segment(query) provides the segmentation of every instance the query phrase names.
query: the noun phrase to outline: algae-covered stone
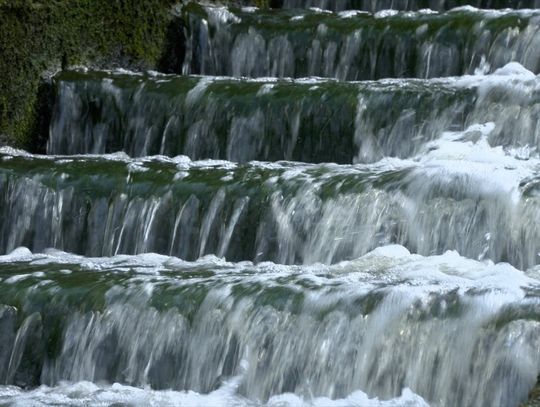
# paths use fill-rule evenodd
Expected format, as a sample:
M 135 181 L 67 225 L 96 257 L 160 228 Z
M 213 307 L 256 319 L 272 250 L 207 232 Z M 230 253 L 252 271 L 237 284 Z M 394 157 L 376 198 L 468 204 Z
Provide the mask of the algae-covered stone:
M 0 134 L 7 134 L 11 143 L 24 147 L 36 149 L 33 138 L 43 125 L 38 118 L 46 92 L 40 94 L 40 83 L 62 67 L 82 64 L 109 68 L 120 67 L 135 69 L 153 69 L 159 67 L 166 45 L 165 38 L 173 16 L 170 11 L 173 0 L 119 0 L 115 1 L 101 0 L 94 1 L 80 0 L 55 1 L 12 0 L 0 1 L 0 73 Z
M 529 394 L 529 400 L 521 405 L 521 407 L 540 407 L 540 377 L 539 375 L 537 383 L 534 388 L 533 388 Z

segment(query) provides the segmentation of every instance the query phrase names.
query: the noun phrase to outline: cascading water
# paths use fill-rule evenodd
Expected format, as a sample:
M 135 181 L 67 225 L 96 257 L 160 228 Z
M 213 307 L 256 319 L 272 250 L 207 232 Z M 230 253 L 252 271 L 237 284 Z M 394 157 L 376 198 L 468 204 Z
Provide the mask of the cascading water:
M 301 406 L 519 406 L 536 382 L 540 369 L 540 101 L 538 10 L 479 10 L 468 7 L 447 11 L 364 12 L 388 8 L 446 10 L 456 5 L 449 1 L 337 1 L 285 0 L 270 2 L 277 10 L 186 5 L 181 9 L 187 46 L 182 75 L 112 71 L 63 71 L 54 78 L 55 100 L 45 156 L 8 148 L 0 151 L 0 405 Z M 504 3 L 515 8 L 539 6 L 533 0 Z M 498 0 L 470 3 L 482 7 L 500 7 Z M 312 6 L 338 11 L 304 10 Z
M 331 266 L 296 267 L 271 264 L 229 263 L 210 256 L 192 263 L 157 255 L 122 256 L 88 259 L 55 252 L 38 256 L 20 251 L 4 258 L 1 265 L 10 264 L 1 285 L 6 298 L 21 310 L 5 309 L 1 321 L 11 327 L 1 333 L 8 348 L 26 349 L 18 358 L 20 364 L 27 363 L 27 370 L 14 379 L 54 384 L 61 380 L 117 381 L 133 386 L 188 389 L 207 394 L 220 388 L 223 378 L 241 375 L 238 392 L 249 399 L 271 401 L 274 395 L 291 392 L 300 397 L 346 398 L 359 388 L 385 399 L 401 394 L 404 384 L 442 405 L 506 405 L 532 385 L 540 360 L 540 322 L 529 318 L 538 311 L 537 281 L 508 265 L 491 265 L 460 257 L 454 252 L 428 257 L 412 255 L 402 246 L 388 246 L 353 261 Z M 28 329 L 27 336 L 34 337 L 50 349 L 42 359 L 32 359 L 31 349 L 20 346 L 21 336 L 10 321 L 15 317 L 31 322 L 38 312 L 42 318 Z
M 294 10 L 255 12 L 251 9 L 229 9 L 190 4 L 185 8 L 184 17 L 187 35 L 185 60 L 183 66 L 183 74 L 292 77 L 317 76 L 336 78 L 342 80 L 362 80 L 395 77 L 429 78 L 454 75 L 471 74 L 477 71 L 490 72 L 512 61 L 518 62 L 536 73 L 540 68 L 540 13 L 536 10 L 508 11 L 487 11 L 469 8 L 458 8 L 445 13 L 434 13 L 427 11 L 401 13 L 391 10 L 372 14 L 350 11 L 337 14 L 315 10 L 300 11 Z
M 405 10 L 410 10 L 429 9 L 437 11 L 442 11 L 466 5 L 486 9 L 509 8 L 515 9 L 520 8 L 536 8 L 540 7 L 540 2 L 536 0 L 473 0 L 464 2 L 459 0 L 273 0 L 272 3 L 276 6 L 294 9 L 307 8 L 311 7 L 334 11 L 359 10 L 374 12 L 390 9 Z
M 430 144 L 419 160 L 386 160 L 376 164 L 347 166 L 282 163 L 254 163 L 238 165 L 227 162 L 192 162 L 185 158 L 168 159 L 162 158 L 133 160 L 115 156 L 99 158 L 31 157 L 3 154 L 0 175 L 0 193 L 8 198 L 0 208 L 1 249 L 8 252 L 22 245 L 36 251 L 51 247 L 92 256 L 154 252 L 192 259 L 205 254 L 215 254 L 233 260 L 271 261 L 288 264 L 332 263 L 357 257 L 383 244 L 399 243 L 420 254 L 439 254 L 452 249 L 472 258 L 506 261 L 522 268 L 536 265 L 540 245 L 540 232 L 535 226 L 540 214 L 536 192 L 539 178 L 537 159 L 523 160 L 509 156 L 500 148 L 491 149 L 484 139 L 474 142 L 455 141 L 453 133 L 448 140 Z M 468 129 L 472 138 L 493 126 Z
M 387 156 L 407 158 L 415 155 L 429 142 L 447 131 L 465 131 L 470 125 L 492 122 L 496 125 L 489 135 L 490 145 L 516 148 L 526 146 L 536 151 L 540 145 L 540 102 L 538 96 L 538 82 L 534 75 L 515 64 L 510 64 L 492 74 L 428 80 L 393 80 L 347 83 L 324 79 L 292 80 L 239 80 L 218 77 L 138 76 L 101 72 L 93 73 L 67 72 L 56 77 L 57 97 L 47 149 L 48 154 L 103 154 L 122 150 L 134 157 L 159 154 L 169 156 L 186 155 L 195 160 L 209 158 L 243 162 L 254 160 L 291 160 L 307 162 L 373 162 Z

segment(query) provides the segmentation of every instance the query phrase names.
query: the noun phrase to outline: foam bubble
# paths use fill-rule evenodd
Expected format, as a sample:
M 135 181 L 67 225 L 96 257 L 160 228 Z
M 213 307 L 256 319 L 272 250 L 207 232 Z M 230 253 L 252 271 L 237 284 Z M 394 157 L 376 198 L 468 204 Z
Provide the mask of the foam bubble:
M 376 398 L 369 398 L 363 391 L 355 391 L 345 398 L 335 400 L 323 397 L 318 397 L 311 399 L 306 399 L 290 393 L 273 396 L 265 403 L 251 401 L 236 393 L 240 380 L 236 378 L 225 383 L 218 389 L 208 394 L 202 394 L 192 391 L 181 391 L 143 389 L 116 383 L 112 385 L 100 385 L 85 381 L 72 383 L 63 382 L 54 387 L 42 386 L 30 391 L 26 391 L 14 386 L 0 386 L 0 401 L 6 402 L 15 407 L 31 405 L 36 407 L 54 405 L 67 405 L 75 407 L 92 405 L 98 407 L 119 404 L 139 407 L 148 406 L 154 406 L 165 407 L 169 406 L 210 407 L 216 406 L 275 407 L 347 407 L 351 406 L 374 407 L 423 407 L 428 405 L 424 400 L 406 387 L 400 396 L 389 400 L 380 400 Z

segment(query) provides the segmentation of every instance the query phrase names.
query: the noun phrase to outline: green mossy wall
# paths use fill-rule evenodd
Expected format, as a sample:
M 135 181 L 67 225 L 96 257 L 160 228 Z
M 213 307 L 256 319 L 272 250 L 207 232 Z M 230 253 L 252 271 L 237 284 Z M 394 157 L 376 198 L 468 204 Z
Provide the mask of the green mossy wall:
M 539 374 L 537 383 L 535 386 L 531 391 L 529 395 L 529 400 L 521 405 L 520 407 L 540 407 L 540 376 Z
M 51 99 L 50 90 L 43 80 L 65 66 L 84 65 L 100 68 L 154 69 L 169 72 L 179 65 L 183 46 L 180 20 L 174 21 L 172 6 L 181 3 L 177 0 L 0 0 L 0 142 L 38 152 L 42 148 L 47 129 L 47 116 Z M 226 1 L 224 3 L 239 3 L 265 6 L 268 0 Z
M 102 67 L 120 66 L 145 69 L 158 67 L 164 49 L 167 30 L 172 17 L 171 10 L 172 0 L 46 0 L 42 1 L 24 0 L 0 0 L 0 134 L 7 135 L 9 141 L 17 146 L 32 149 L 33 135 L 40 132 L 39 110 L 44 108 L 49 99 L 48 91 L 42 85 L 44 77 L 53 73 L 63 66 L 85 64 Z

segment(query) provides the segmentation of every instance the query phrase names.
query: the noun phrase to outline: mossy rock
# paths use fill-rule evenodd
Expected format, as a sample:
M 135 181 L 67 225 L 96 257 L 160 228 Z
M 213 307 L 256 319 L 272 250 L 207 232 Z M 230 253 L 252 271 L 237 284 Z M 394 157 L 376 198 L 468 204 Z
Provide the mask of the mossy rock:
M 0 134 L 7 135 L 10 143 L 18 146 L 35 150 L 33 138 L 42 125 L 38 113 L 48 99 L 45 92 L 39 92 L 43 79 L 66 66 L 83 64 L 95 67 L 107 68 L 122 67 L 133 69 L 159 69 L 168 45 L 167 41 L 173 16 L 170 12 L 173 0 L 42 0 L 0 0 L 0 56 L 0 73 Z
M 0 144 L 7 143 L 34 151 L 39 151 L 47 132 L 47 114 L 50 95 L 43 81 L 65 66 L 84 65 L 96 68 L 154 69 L 166 72 L 178 71 L 182 61 L 183 46 L 182 31 L 180 19 L 175 21 L 171 8 L 183 2 L 171 0 L 0 0 L 0 73 Z M 273 0 L 227 0 L 215 3 L 237 5 L 254 5 L 267 8 Z
M 528 401 L 522 404 L 521 407 L 540 407 L 540 376 L 539 376 L 536 384 L 529 394 L 529 398 Z

